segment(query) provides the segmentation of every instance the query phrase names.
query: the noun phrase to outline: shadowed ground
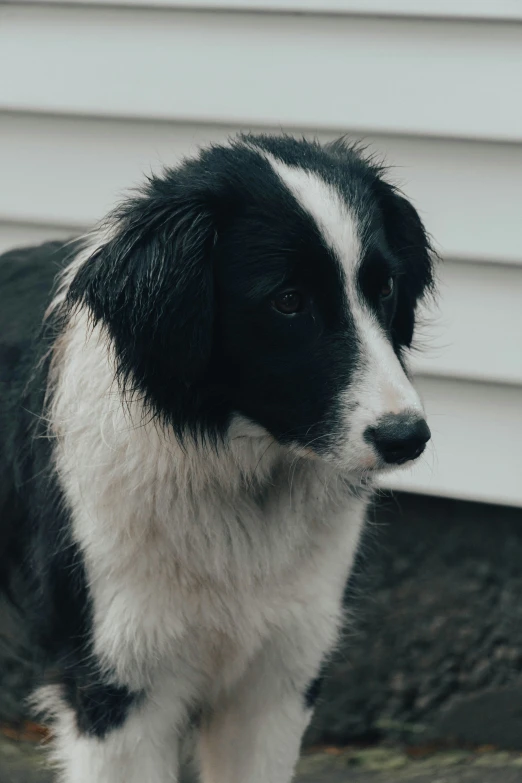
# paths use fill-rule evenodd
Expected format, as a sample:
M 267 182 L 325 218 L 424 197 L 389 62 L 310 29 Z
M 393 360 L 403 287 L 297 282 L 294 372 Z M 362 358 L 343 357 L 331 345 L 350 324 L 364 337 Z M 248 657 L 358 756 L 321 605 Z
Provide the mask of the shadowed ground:
M 399 749 L 383 747 L 363 749 L 309 753 L 303 757 L 295 783 L 522 783 L 522 754 L 488 750 L 477 752 L 454 750 L 435 753 L 424 758 L 413 759 L 405 752 Z M 0 735 L 0 783 L 53 783 L 52 775 L 45 767 L 45 758 L 37 743 L 10 739 Z
M 377 747 L 372 749 L 347 751 L 334 755 L 327 753 L 310 754 L 304 757 L 300 765 L 299 776 L 296 783 L 520 783 L 522 779 L 522 755 L 495 751 L 471 752 L 456 750 L 435 753 L 423 759 L 412 759 L 402 750 L 391 748 Z

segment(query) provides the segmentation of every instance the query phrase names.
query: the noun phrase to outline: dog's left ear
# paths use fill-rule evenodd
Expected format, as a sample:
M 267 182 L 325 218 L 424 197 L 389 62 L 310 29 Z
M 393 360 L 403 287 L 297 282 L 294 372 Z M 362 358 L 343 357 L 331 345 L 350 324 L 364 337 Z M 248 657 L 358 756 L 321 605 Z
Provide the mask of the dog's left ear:
M 391 251 L 400 260 L 404 270 L 404 275 L 399 283 L 396 312 L 392 326 L 394 336 L 398 343 L 405 346 L 411 346 L 415 324 L 415 312 L 418 301 L 433 287 L 433 252 L 430 241 L 422 221 L 413 205 L 391 185 L 379 178 L 376 187 L 378 201 L 381 211 L 387 241 Z
M 137 390 L 157 408 L 166 409 L 175 389 L 189 389 L 204 373 L 210 358 L 214 317 L 212 255 L 215 233 L 211 212 L 203 198 L 163 179 L 153 179 L 142 196 L 128 200 L 109 219 L 108 232 L 111 236 L 78 271 L 69 289 L 69 304 L 73 307 L 79 303 L 87 304 L 95 323 L 103 323 L 112 339 L 116 354 L 118 377 L 127 389 Z

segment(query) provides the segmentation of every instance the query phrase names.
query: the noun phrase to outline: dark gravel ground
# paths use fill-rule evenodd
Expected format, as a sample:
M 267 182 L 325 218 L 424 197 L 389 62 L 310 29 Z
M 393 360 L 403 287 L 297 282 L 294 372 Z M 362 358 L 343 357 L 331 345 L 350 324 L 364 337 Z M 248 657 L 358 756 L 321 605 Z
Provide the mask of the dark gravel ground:
M 411 760 L 405 752 L 392 747 L 379 747 L 368 749 L 353 749 L 334 754 L 322 752 L 306 754 L 301 761 L 295 783 L 522 783 L 522 755 L 503 752 L 485 752 L 477 753 L 455 750 L 437 753 L 421 760 Z M 0 783 L 52 783 L 52 775 L 45 767 L 45 759 L 41 749 L 33 743 L 7 740 L 0 735 Z
M 475 753 L 457 750 L 436 753 L 422 760 L 411 760 L 405 752 L 392 747 L 378 747 L 367 750 L 353 750 L 334 756 L 322 753 L 305 756 L 302 761 L 296 783 L 520 783 L 522 779 L 522 756 L 515 754 L 492 752 Z
M 0 734 L 0 783 L 52 783 L 52 775 L 47 766 L 43 749 L 37 743 L 10 740 Z

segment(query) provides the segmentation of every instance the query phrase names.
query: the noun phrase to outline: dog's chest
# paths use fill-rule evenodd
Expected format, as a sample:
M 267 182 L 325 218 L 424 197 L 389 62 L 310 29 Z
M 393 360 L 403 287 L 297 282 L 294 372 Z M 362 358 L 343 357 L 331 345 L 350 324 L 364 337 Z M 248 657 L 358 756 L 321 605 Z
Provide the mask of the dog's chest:
M 273 630 L 304 614 L 315 593 L 333 580 L 341 586 L 346 576 L 357 533 L 345 519 L 337 521 L 334 502 L 325 502 L 324 487 L 315 485 L 312 474 L 305 471 L 288 482 L 260 493 L 249 491 L 232 495 L 214 491 L 188 497 L 172 490 L 173 483 L 164 479 L 130 494 L 130 488 L 104 487 L 100 476 L 96 504 L 86 520 L 79 513 L 75 525 L 86 560 L 94 606 L 94 636 L 97 655 L 113 669 L 124 682 L 139 688 L 159 663 L 167 661 L 209 681 L 237 676 Z
M 98 352 L 99 342 L 90 363 L 73 364 L 77 351 L 71 351 L 71 367 L 65 377 L 74 380 L 74 386 L 63 383 L 56 395 L 53 412 L 57 437 L 56 466 L 71 515 L 73 535 L 83 555 L 93 606 L 93 633 L 96 655 L 126 683 L 140 688 L 156 666 L 181 654 L 196 670 L 209 671 L 224 661 L 234 661 L 234 652 L 243 657 L 252 656 L 272 629 L 283 625 L 324 592 L 341 593 L 357 541 L 364 504 L 349 497 L 336 477 L 321 475 L 322 465 L 289 460 L 266 465 L 266 456 L 278 451 L 263 443 L 217 457 L 195 450 L 187 454 L 173 441 L 168 441 L 152 426 L 133 426 L 118 399 L 103 390 L 111 388 L 112 376 Z M 82 346 L 86 335 L 79 329 L 77 338 Z M 245 468 L 250 469 L 250 478 L 245 481 Z M 85 404 L 72 406 L 79 397 Z M 261 472 L 265 479 L 253 481 Z

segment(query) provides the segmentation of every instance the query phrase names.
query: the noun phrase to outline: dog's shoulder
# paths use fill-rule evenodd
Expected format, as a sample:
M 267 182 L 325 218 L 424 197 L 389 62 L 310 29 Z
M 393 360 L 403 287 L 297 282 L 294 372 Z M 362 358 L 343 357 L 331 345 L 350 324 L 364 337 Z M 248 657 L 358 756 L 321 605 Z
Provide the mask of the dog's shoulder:
M 14 346 L 30 338 L 41 324 L 45 310 L 49 302 L 55 279 L 71 255 L 72 249 L 70 242 L 45 242 L 39 246 L 14 249 L 0 255 L 0 346 Z

